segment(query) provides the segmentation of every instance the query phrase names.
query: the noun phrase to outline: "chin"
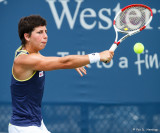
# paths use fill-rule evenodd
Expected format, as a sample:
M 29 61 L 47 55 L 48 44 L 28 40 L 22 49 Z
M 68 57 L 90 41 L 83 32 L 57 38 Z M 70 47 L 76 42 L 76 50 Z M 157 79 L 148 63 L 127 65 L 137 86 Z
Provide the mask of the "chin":
M 42 50 L 43 49 L 46 47 L 46 44 L 42 44 L 44 45 L 40 45 L 40 49 Z

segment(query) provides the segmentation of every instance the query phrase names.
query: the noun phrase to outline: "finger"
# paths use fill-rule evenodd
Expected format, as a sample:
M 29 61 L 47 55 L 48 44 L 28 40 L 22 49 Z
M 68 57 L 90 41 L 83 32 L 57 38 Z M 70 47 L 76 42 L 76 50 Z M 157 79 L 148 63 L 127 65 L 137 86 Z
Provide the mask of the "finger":
M 109 52 L 111 53 L 109 54 L 114 55 L 114 52 L 112 51 Z
M 78 69 L 85 71 L 87 70 L 83 67 L 81 67 Z
M 80 75 L 82 78 L 83 75 L 80 70 L 81 69 L 76 69 L 77 71 Z
M 113 55 L 114 55 L 114 52 L 110 53 Z
M 86 69 L 82 68 L 80 68 L 81 72 L 84 72 L 82 73 L 86 74 Z
M 107 62 L 109 63 L 111 60 L 110 58 Z
M 83 66 L 82 69 L 82 70 L 86 72 L 86 70 Z
M 88 65 L 86 65 L 84 66 L 88 68 Z

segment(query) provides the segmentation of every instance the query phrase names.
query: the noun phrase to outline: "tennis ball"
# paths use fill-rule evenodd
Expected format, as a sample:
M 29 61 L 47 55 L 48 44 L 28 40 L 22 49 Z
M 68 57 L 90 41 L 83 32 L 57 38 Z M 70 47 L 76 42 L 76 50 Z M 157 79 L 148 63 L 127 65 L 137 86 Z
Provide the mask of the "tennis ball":
M 133 48 L 135 53 L 139 54 L 143 52 L 144 51 L 144 47 L 142 43 L 139 42 L 135 44 Z
M 129 30 L 127 29 L 129 28 L 124 28 L 125 31 Z

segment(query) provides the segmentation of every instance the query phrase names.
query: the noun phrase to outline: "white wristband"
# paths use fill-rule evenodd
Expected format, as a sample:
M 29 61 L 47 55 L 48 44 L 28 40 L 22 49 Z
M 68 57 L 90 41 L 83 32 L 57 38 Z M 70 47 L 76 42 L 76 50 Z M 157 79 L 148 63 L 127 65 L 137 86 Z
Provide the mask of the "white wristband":
M 95 63 L 100 61 L 100 57 L 99 53 L 91 53 L 93 54 L 88 54 L 90 63 Z

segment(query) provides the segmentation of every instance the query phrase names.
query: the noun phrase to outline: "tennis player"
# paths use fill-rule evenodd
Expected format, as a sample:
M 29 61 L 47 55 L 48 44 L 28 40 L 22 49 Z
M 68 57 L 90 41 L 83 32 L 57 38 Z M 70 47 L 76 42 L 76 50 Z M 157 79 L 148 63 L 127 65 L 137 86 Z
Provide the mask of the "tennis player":
M 21 42 L 21 46 L 16 50 L 12 70 L 11 88 L 12 104 L 12 113 L 11 120 L 8 127 L 9 133 L 50 133 L 44 125 L 41 113 L 41 103 L 43 95 L 45 78 L 45 71 L 48 71 L 62 69 L 71 69 L 75 68 L 82 77 L 87 72 L 83 66 L 88 64 L 93 63 L 100 61 L 106 62 L 104 61 L 110 62 L 113 57 L 114 52 L 110 51 L 104 51 L 100 53 L 94 53 L 87 55 L 70 55 L 63 57 L 48 57 L 41 55 L 39 51 L 45 48 L 48 38 L 47 34 L 46 21 L 45 19 L 38 15 L 32 15 L 20 19 L 18 26 L 19 35 Z

